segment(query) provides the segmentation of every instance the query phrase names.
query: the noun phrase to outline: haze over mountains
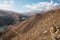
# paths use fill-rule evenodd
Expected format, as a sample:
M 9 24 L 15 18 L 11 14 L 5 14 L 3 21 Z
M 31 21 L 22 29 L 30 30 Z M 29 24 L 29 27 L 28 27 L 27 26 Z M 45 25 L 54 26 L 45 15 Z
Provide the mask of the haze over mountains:
M 7 28 L 3 31 L 0 32 L 0 40 L 52 40 L 52 36 L 50 30 L 50 28 L 54 26 L 57 27 L 59 26 L 60 27 L 60 8 L 56 8 L 48 11 L 46 11 L 36 12 L 35 10 L 36 14 L 31 16 L 30 14 L 24 15 L 25 14 L 21 14 L 14 12 L 8 11 L 4 11 L 0 10 L 0 26 L 2 27 L 7 26 Z M 58 37 L 57 35 L 56 38 L 59 38 L 59 39 L 57 40 L 60 40 L 60 37 L 60 36 Z M 33 12 L 28 12 L 33 14 L 35 13 Z M 56 33 L 60 35 L 60 32 L 59 30 L 59 33 Z M 30 16 L 27 16 L 28 15 Z M 59 28 L 59 29 L 60 29 L 60 28 Z

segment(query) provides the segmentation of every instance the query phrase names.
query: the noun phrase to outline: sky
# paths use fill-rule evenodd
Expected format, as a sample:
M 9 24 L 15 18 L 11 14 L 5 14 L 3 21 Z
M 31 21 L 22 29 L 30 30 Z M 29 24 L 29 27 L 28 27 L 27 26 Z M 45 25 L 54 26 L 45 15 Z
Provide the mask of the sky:
M 7 10 L 15 11 L 20 12 L 27 12 L 33 10 L 38 10 L 49 9 L 53 7 L 54 6 L 59 6 L 60 4 L 60 0 L 0 0 L 0 9 Z

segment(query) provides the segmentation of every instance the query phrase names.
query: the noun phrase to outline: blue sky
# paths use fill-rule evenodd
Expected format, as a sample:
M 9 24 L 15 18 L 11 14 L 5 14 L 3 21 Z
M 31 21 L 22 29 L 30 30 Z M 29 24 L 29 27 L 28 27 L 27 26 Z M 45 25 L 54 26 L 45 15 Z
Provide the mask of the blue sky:
M 58 5 L 56 6 L 60 5 L 60 0 L 0 0 L 0 9 L 6 10 L 10 10 L 20 12 L 27 12 L 33 10 L 39 10 L 48 9 L 52 7 Z

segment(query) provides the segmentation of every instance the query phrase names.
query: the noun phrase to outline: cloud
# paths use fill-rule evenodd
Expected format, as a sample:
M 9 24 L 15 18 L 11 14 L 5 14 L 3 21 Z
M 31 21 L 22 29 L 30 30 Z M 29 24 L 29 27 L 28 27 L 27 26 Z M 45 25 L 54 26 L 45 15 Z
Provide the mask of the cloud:
M 0 3 L 0 9 L 7 10 L 12 10 L 13 4 L 14 4 L 14 0 L 9 0 L 11 1 L 6 0 L 2 0 L 4 1 Z
M 55 3 L 51 0 L 51 2 L 40 2 L 36 4 L 29 5 L 25 5 L 25 7 L 31 10 L 40 10 L 43 9 L 41 10 L 45 9 L 49 9 L 54 6 L 59 5 L 58 3 Z
M 4 3 L 8 3 L 8 1 L 4 1 Z
M 10 9 L 12 5 L 6 4 L 0 4 L 0 9 Z
M 14 1 L 10 1 L 10 3 L 14 3 Z
M 58 3 L 54 3 L 53 7 L 54 6 L 58 6 L 59 4 Z

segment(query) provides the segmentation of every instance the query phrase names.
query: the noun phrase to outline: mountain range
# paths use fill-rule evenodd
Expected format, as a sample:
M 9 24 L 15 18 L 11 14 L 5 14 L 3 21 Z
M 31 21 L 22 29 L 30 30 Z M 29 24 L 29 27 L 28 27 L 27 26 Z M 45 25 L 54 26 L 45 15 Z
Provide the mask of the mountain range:
M 27 16 L 27 15 L 20 14 L 18 13 L 17 14 L 15 12 L 3 12 L 3 11 L 0 11 L 0 25 L 3 25 L 4 26 L 5 25 L 5 26 L 8 26 L 4 31 L 0 33 L 0 40 L 52 40 L 52 36 L 53 34 L 51 34 L 50 29 L 50 28 L 55 26 L 55 27 L 58 27 L 59 26 L 60 27 L 60 8 L 53 9 L 45 12 L 36 13 L 35 15 L 32 15 L 32 16 Z M 59 33 L 57 32 L 57 34 L 59 34 L 60 35 L 60 30 Z M 55 37 L 58 38 L 58 36 Z M 58 40 L 60 40 L 59 38 Z M 59 29 L 60 29 L 60 28 Z M 55 30 L 54 30 L 55 31 Z M 54 37 L 54 36 L 53 36 Z M 60 38 L 60 37 L 59 37 Z

